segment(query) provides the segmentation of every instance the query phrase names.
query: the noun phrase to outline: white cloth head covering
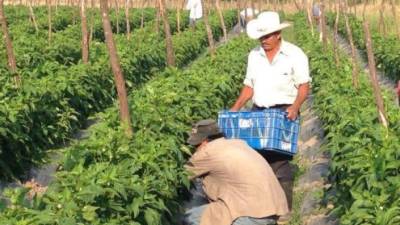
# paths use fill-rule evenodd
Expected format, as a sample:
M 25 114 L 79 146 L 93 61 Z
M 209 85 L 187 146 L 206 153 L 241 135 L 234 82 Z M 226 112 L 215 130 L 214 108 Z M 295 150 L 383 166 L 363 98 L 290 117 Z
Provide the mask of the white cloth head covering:
M 246 32 L 247 30 L 247 35 L 252 39 L 258 39 L 261 37 L 272 33 L 283 29 L 290 26 L 290 24 L 285 22 L 284 23 L 280 23 L 280 21 L 279 14 L 275 12 L 269 11 L 265 12 L 263 12 L 258 15 L 256 19 L 251 20 L 247 25 Z

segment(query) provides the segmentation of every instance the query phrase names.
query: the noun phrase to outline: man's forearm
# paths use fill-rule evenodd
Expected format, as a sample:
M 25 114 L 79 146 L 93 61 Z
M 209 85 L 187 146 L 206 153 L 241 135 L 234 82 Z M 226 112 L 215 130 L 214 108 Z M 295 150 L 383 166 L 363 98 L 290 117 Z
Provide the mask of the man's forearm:
M 247 101 L 251 99 L 253 95 L 253 89 L 251 87 L 245 86 L 242 90 L 238 98 L 234 104 L 231 109 L 231 111 L 237 111 L 245 105 Z
M 294 103 L 293 102 L 293 106 L 297 108 L 298 109 L 300 109 L 301 106 L 307 98 L 308 97 L 309 89 L 309 83 L 304 83 L 306 84 L 301 84 L 298 89 L 298 93 Z
M 245 103 L 246 105 L 247 100 L 242 98 L 243 99 L 239 98 L 238 98 L 234 104 L 231 109 L 232 111 L 236 111 L 240 110 L 243 106 Z

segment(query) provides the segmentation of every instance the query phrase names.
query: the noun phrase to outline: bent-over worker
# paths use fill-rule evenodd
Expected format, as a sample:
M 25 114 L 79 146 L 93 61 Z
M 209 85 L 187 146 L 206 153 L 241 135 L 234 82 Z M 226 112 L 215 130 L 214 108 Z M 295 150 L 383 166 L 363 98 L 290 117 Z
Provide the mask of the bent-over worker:
M 196 146 L 196 150 L 190 159 L 186 167 L 192 175 L 191 179 L 200 177 L 202 180 L 202 187 L 210 203 L 204 205 L 198 206 L 189 210 L 186 215 L 186 224 L 193 225 L 263 225 L 276 224 L 276 218 L 287 213 L 288 208 L 284 192 L 281 187 L 271 168 L 261 155 L 248 146 L 246 142 L 236 139 L 226 140 L 214 120 L 202 120 L 195 124 L 187 142 L 192 146 Z

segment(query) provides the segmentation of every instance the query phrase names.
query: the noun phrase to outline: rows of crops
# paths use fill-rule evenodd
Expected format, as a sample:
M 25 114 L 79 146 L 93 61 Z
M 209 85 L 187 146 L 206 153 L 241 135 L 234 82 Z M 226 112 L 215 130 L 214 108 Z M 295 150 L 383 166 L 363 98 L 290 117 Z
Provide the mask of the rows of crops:
M 19 73 L 25 78 L 38 78 L 52 74 L 67 67 L 78 63 L 81 57 L 81 30 L 80 23 L 70 24 L 52 35 L 51 44 L 48 44 L 47 30 L 40 30 L 39 33 L 26 33 L 26 27 L 33 27 L 26 19 L 26 22 L 19 23 L 15 25 L 10 25 L 10 32 L 13 38 L 13 41 Z M 93 25 L 92 30 L 92 35 L 94 40 L 91 47 L 91 52 L 96 53 L 100 47 L 98 42 L 103 42 L 104 36 L 100 17 L 98 11 L 92 11 L 89 16 L 92 20 Z M 132 29 L 140 28 L 142 10 L 133 10 L 130 15 L 130 21 Z M 143 9 L 144 21 L 150 21 L 154 19 L 154 9 Z M 0 52 L 2 58 L 1 65 L 3 70 L 7 71 L 7 65 L 4 46 L 2 45 Z M 125 32 L 125 21 L 122 17 L 125 15 L 119 15 L 119 25 L 121 34 Z M 117 26 L 115 15 L 110 17 L 115 30 Z M 91 54 L 91 60 L 97 60 L 97 54 Z M 174 16 L 172 12 L 170 16 L 172 18 Z M 175 23 L 171 24 L 175 29 Z M 186 26 L 183 22 L 182 26 Z M 68 17 L 68 15 L 63 16 Z M 170 21 L 174 22 L 175 20 Z
M 7 16 L 8 24 L 12 27 L 15 25 L 22 26 L 26 29 L 25 34 L 31 33 L 32 34 L 36 32 L 32 23 L 28 20 L 30 15 L 28 7 L 22 6 L 15 6 L 11 7 L 5 7 L 5 13 Z M 57 12 L 52 14 L 52 27 L 54 32 L 60 31 L 64 29 L 69 25 L 77 22 L 78 11 L 72 7 L 65 6 L 63 7 L 58 7 Z M 33 7 L 37 25 L 40 30 L 48 30 L 48 8 L 43 6 L 41 7 Z M 10 29 L 14 31 L 14 28 Z
M 379 123 L 376 112 L 376 107 L 373 103 L 374 99 L 370 82 L 364 73 L 360 78 L 360 88 L 356 91 L 352 84 L 352 72 L 350 59 L 341 53 L 339 68 L 335 63 L 334 54 L 330 51 L 325 51 L 315 38 L 309 35 L 303 14 L 295 17 L 296 25 L 297 41 L 310 57 L 313 82 L 314 101 L 313 106 L 324 123 L 324 128 L 326 132 L 326 142 L 324 149 L 330 153 L 331 157 L 330 176 L 335 194 L 327 196 L 334 206 L 334 211 L 341 219 L 341 224 L 400 224 L 400 196 L 398 190 L 400 190 L 400 156 L 398 152 L 400 145 L 400 115 L 397 108 L 393 105 L 393 95 L 387 92 L 383 93 L 389 120 L 389 126 L 387 130 Z M 375 49 L 384 49 L 378 43 L 375 35 Z M 381 64 L 389 61 L 381 61 L 386 57 L 380 57 Z M 361 32 L 356 28 L 354 32 Z
M 80 24 L 71 24 L 65 23 L 64 27 L 53 34 L 51 44 L 48 44 L 47 34 L 47 30 L 42 30 L 38 33 L 30 34 L 25 27 L 33 27 L 26 19 L 17 24 L 11 24 L 10 28 L 10 32 L 13 39 L 14 51 L 16 55 L 18 74 L 22 76 L 24 85 L 30 85 L 32 81 L 37 82 L 38 79 L 51 75 L 55 75 L 59 73 L 68 74 L 69 67 L 80 63 L 81 53 L 81 32 Z M 106 56 L 105 45 L 101 42 L 104 38 L 102 32 L 101 22 L 97 11 L 93 11 L 91 17 L 94 24 L 92 31 L 94 40 L 92 40 L 90 48 L 90 61 L 93 63 Z M 11 98 L 19 94 L 12 79 L 12 74 L 8 72 L 4 46 L 1 45 L 0 53 L 2 58 L 0 69 L 3 75 L 0 79 L 0 84 L 4 87 L 1 91 L 0 96 L 3 98 Z M 149 23 L 153 23 L 154 13 L 154 9 L 145 9 L 143 12 L 143 19 Z M 140 23 L 142 10 L 137 10 L 132 12 L 130 22 L 134 25 Z M 145 40 L 146 36 L 142 34 L 148 33 L 150 27 L 146 30 L 142 29 L 135 31 L 135 35 Z M 66 13 L 62 14 L 64 11 L 59 12 L 66 18 L 72 13 L 72 9 L 65 9 Z M 116 27 L 116 20 L 114 15 L 111 20 L 114 28 Z M 140 26 L 130 26 L 137 29 Z M 122 39 L 121 35 L 116 36 Z
M 205 25 L 202 20 L 193 28 L 189 28 L 187 12 L 181 14 L 179 29 L 176 10 L 168 10 L 168 20 L 171 26 L 172 40 L 175 53 L 176 67 L 167 67 L 166 41 L 154 9 L 131 9 L 129 20 L 132 30 L 131 36 L 127 38 L 124 12 L 111 11 L 111 22 L 120 62 L 129 92 L 128 99 L 134 133 L 133 137 L 127 138 L 119 116 L 119 108 L 113 103 L 117 96 L 99 10 L 90 8 L 87 13 L 91 31 L 90 64 L 81 63 L 81 27 L 77 7 L 58 7 L 52 19 L 52 36 L 49 42 L 47 7 L 34 7 L 39 30 L 31 24 L 28 7 L 7 7 L 5 12 L 9 20 L 9 30 L 13 40 L 18 70 L 23 82 L 20 87 L 16 87 L 7 66 L 5 46 L 0 46 L 0 84 L 0 180 L 18 179 L 33 165 L 40 165 L 47 160 L 46 156 L 51 148 L 59 148 L 60 157 L 54 181 L 48 186 L 45 193 L 32 196 L 26 188 L 7 189 L 0 201 L 0 224 L 58 224 L 62 225 L 93 224 L 174 225 L 182 212 L 181 203 L 186 197 L 190 184 L 183 166 L 190 153 L 184 142 L 191 124 L 200 119 L 215 118 L 218 111 L 231 105 L 242 83 L 248 53 L 256 43 L 243 36 L 235 38 L 218 48 L 214 57 L 203 53 L 208 45 Z M 397 151 L 400 147 L 400 114 L 393 104 L 393 96 L 388 92 L 383 93 L 390 127 L 385 128 L 379 123 L 371 87 L 366 75 L 360 76 L 359 89 L 354 89 L 352 81 L 352 64 L 347 56 L 340 52 L 340 65 L 335 64 L 334 53 L 320 44 L 309 32 L 305 15 L 300 13 L 289 17 L 294 21 L 295 40 L 309 56 L 313 85 L 313 107 L 322 121 L 326 137 L 323 149 L 331 155 L 330 176 L 331 187 L 326 193 L 326 201 L 334 206 L 332 212 L 345 225 L 370 224 L 400 224 L 400 156 Z M 393 79 L 400 79 L 399 41 L 393 37 L 384 37 L 376 34 L 372 37 L 378 65 Z M 71 139 L 71 135 L 84 125 L 89 116 L 94 116 L 99 122 L 88 129 L 89 138 L 74 142 L 68 147 L 59 147 Z M 351 16 L 352 31 L 357 47 L 365 51 L 364 34 L 359 20 Z M 222 31 L 217 13 L 212 11 L 209 20 L 214 38 L 221 38 Z M 227 28 L 231 29 L 236 21 L 238 12 L 228 9 L 223 14 Z M 339 23 L 340 33 L 345 34 L 344 20 Z M 335 14 L 329 14 L 328 23 L 333 24 Z
M 108 61 L 108 57 L 104 43 L 95 42 L 96 48 L 92 48 L 91 54 L 93 59 L 90 65 L 85 65 L 80 63 L 58 71 L 50 76 L 45 76 L 25 82 L 21 90 L 8 98 L 0 108 L 2 116 L 0 140 L 1 144 L 1 176 L 6 178 L 24 171 L 30 164 L 42 159 L 44 150 L 67 139 L 73 131 L 77 129 L 89 114 L 100 110 L 109 105 L 116 95 Z M 128 41 L 123 35 L 115 37 L 117 44 L 123 70 L 129 87 L 135 87 L 147 80 L 157 71 L 165 67 L 165 45 L 162 35 L 155 34 L 154 23 L 150 22 L 142 29 L 136 30 Z M 190 30 L 174 35 L 173 39 L 178 67 L 185 65 L 203 50 L 207 44 L 206 33 L 203 25 L 199 23 L 199 28 L 195 31 Z M 216 38 L 222 35 L 218 19 L 214 13 L 209 19 Z M 233 11 L 225 13 L 227 26 L 232 27 L 235 16 Z M 170 18 L 172 30 L 176 32 L 176 18 L 173 13 Z M 182 24 L 183 28 L 187 26 L 187 22 Z
M 398 39 L 395 35 L 389 35 L 385 37 L 378 32 L 373 32 L 372 37 L 372 42 L 374 49 L 374 55 L 377 62 L 377 67 L 383 71 L 388 77 L 394 80 L 400 80 L 400 43 Z M 365 38 L 362 21 L 354 16 L 350 16 L 349 20 L 350 26 L 355 44 L 365 55 L 367 55 L 366 51 Z M 338 32 L 347 38 L 346 26 L 345 25 L 345 21 L 342 17 L 339 21 Z M 327 22 L 333 26 L 335 19 L 335 14 L 331 14 L 326 18 L 328 18 Z
M 245 59 L 249 50 L 255 44 L 244 38 L 238 38 L 219 48 L 215 57 L 204 56 L 185 70 L 171 69 L 156 75 L 154 79 L 133 92 L 129 97 L 134 125 L 135 135 L 132 140 L 127 140 L 119 126 L 117 108 L 111 108 L 99 116 L 102 122 L 90 129 L 92 135 L 88 140 L 75 144 L 67 150 L 56 180 L 49 188 L 45 195 L 37 198 L 31 203 L 24 203 L 23 198 L 24 193 L 18 190 L 11 194 L 14 207 L 3 212 L 4 217 L 0 220 L 0 224 L 11 221 L 15 223 L 18 221 L 22 224 L 72 224 L 85 223 L 98 224 L 176 224 L 173 220 L 179 209 L 178 189 L 189 183 L 182 166 L 188 150 L 182 145 L 191 122 L 201 118 L 215 116 L 217 111 L 231 104 L 232 99 L 227 97 L 237 92 L 245 67 Z

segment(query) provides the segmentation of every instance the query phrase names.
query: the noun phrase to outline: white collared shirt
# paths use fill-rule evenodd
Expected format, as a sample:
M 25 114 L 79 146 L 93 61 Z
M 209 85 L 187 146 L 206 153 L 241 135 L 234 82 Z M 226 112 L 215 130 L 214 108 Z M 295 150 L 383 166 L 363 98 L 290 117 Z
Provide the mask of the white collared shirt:
M 309 74 L 309 66 L 308 59 L 304 52 L 298 47 L 282 40 L 280 49 L 275 56 L 271 64 L 270 63 L 263 48 L 260 46 L 252 50 L 249 55 L 246 77 L 244 81 L 245 85 L 253 88 L 253 103 L 260 107 L 270 107 L 279 104 L 293 104 L 297 96 L 299 84 L 311 82 L 311 78 Z
M 200 19 L 202 16 L 202 7 L 201 0 L 188 0 L 186 7 L 187 10 L 190 10 L 189 18 L 192 19 Z

